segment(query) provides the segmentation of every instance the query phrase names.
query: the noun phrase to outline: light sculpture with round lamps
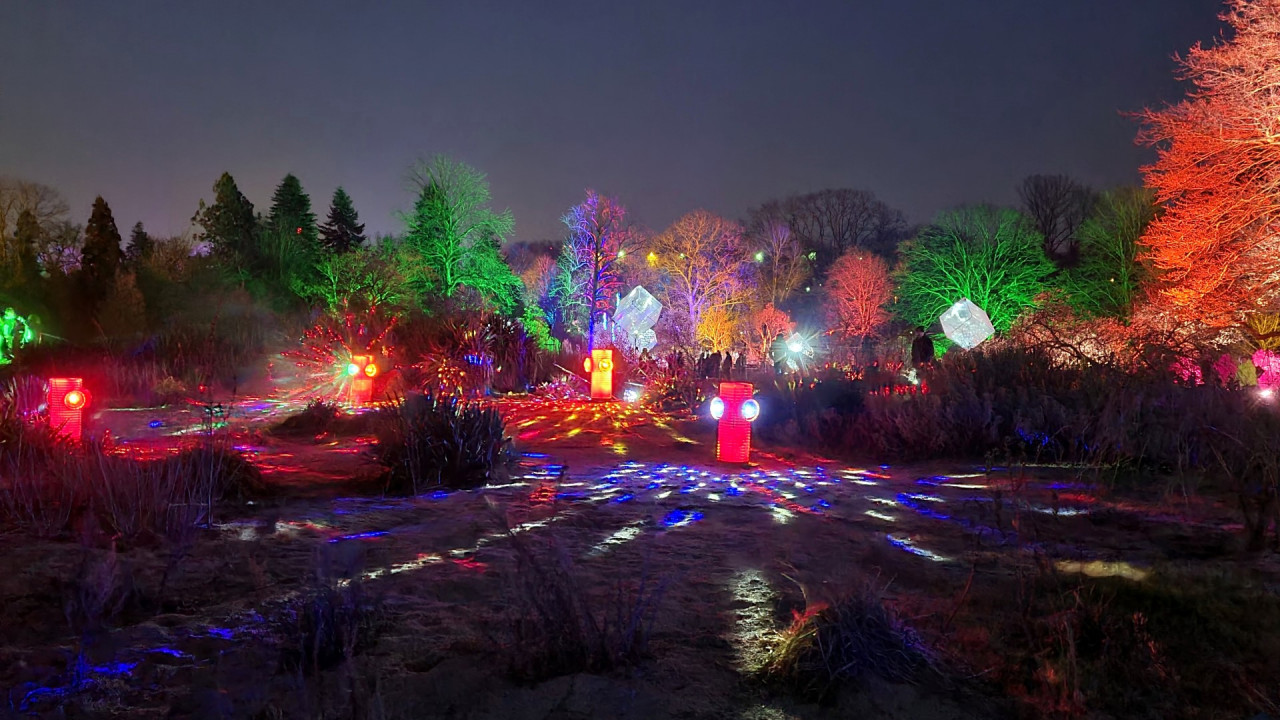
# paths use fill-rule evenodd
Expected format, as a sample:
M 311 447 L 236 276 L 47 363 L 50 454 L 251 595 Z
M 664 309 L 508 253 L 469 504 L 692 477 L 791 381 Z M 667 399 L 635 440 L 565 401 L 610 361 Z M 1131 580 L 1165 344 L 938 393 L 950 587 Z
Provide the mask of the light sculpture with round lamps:
M 753 396 L 753 384 L 744 382 L 722 382 L 719 386 L 719 395 L 711 400 L 709 408 L 712 418 L 718 421 L 716 451 L 717 460 L 730 463 L 748 463 L 750 454 L 751 440 L 750 424 L 760 415 L 760 406 Z
M 82 378 L 50 378 L 46 402 L 50 425 L 56 433 L 74 441 L 81 440 L 83 429 L 83 413 L 90 400 Z

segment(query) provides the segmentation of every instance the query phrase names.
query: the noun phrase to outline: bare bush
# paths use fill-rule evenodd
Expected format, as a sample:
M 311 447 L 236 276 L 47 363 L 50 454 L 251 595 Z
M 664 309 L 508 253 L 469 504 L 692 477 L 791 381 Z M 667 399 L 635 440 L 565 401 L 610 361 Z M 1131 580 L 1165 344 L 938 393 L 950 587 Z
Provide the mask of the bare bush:
M 603 599 L 593 597 L 583 584 L 564 549 L 553 543 L 548 547 L 535 547 L 532 542 L 508 530 L 508 538 L 516 554 L 517 564 L 512 583 L 510 616 L 512 640 L 510 659 L 512 673 L 521 679 L 537 680 L 585 671 L 602 671 L 634 664 L 646 655 L 650 636 L 667 586 L 666 579 L 651 578 L 646 562 L 634 584 L 618 582 L 611 594 Z

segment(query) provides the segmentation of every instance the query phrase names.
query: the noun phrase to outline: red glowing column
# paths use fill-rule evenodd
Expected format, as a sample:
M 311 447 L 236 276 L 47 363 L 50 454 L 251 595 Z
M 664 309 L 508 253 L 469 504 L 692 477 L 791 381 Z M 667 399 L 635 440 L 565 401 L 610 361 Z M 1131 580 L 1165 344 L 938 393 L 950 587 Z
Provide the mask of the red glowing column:
M 346 369 L 350 384 L 348 394 L 348 403 L 356 407 L 368 405 L 372 399 L 373 379 L 377 374 L 378 368 L 372 355 L 353 355 Z
M 83 411 L 88 402 L 88 395 L 83 386 L 83 378 L 50 378 L 47 401 L 50 425 L 57 433 L 75 441 L 81 440 L 83 425 Z
M 584 369 L 591 374 L 591 399 L 596 400 L 605 400 L 612 399 L 612 376 L 613 366 L 611 349 L 592 349 L 592 357 L 584 360 Z
M 711 401 L 711 414 L 718 422 L 716 453 L 717 460 L 733 463 L 745 463 L 749 461 L 751 438 L 750 423 L 759 416 L 760 406 L 753 396 L 753 387 L 752 383 L 736 382 L 721 382 L 719 388 L 719 395 Z

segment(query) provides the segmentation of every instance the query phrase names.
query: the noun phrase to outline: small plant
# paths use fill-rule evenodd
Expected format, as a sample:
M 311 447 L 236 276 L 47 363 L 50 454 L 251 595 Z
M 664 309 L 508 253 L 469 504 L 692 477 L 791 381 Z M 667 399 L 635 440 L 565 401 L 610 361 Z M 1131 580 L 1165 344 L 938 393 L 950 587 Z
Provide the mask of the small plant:
M 885 604 L 881 593 L 865 589 L 829 605 L 813 605 L 802 614 L 797 614 L 790 627 L 781 634 L 781 641 L 759 674 L 766 682 L 784 688 L 806 699 L 817 701 L 828 700 L 841 682 L 859 683 L 873 676 L 892 683 L 916 683 L 935 665 L 932 655 L 914 631 L 899 620 Z
M 271 428 L 271 433 L 280 437 L 301 436 L 314 436 L 322 434 L 330 430 L 342 413 L 341 409 L 334 403 L 312 399 L 303 410 L 286 418 Z
M 484 485 L 504 477 L 514 457 L 502 418 L 496 409 L 475 403 L 429 394 L 416 394 L 401 399 L 381 412 L 377 432 L 379 461 L 388 471 L 387 491 L 404 494 L 418 494 L 434 487 L 467 488 Z

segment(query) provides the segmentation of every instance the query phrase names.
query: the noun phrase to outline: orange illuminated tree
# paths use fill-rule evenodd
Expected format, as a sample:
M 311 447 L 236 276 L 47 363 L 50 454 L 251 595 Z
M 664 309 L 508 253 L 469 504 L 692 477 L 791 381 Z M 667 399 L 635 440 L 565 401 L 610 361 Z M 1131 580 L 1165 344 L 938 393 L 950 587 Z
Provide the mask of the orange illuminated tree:
M 827 291 L 829 302 L 828 308 L 836 330 L 848 340 L 867 338 L 874 335 L 890 319 L 886 307 L 892 299 L 893 288 L 888 267 L 884 260 L 873 254 L 854 250 L 843 255 L 835 261 L 828 276 Z
M 1145 179 L 1167 211 L 1153 223 L 1143 241 L 1151 248 L 1148 258 L 1159 272 L 1156 301 L 1171 320 L 1200 321 L 1219 327 L 1237 324 L 1249 313 L 1274 309 L 1280 304 L 1280 86 L 1280 0 L 1229 0 L 1223 19 L 1234 29 L 1234 37 L 1207 48 L 1197 44 L 1180 62 L 1182 77 L 1192 83 L 1186 99 L 1174 106 L 1140 113 L 1144 126 L 1138 140 L 1158 148 L 1158 161 L 1144 169 Z

